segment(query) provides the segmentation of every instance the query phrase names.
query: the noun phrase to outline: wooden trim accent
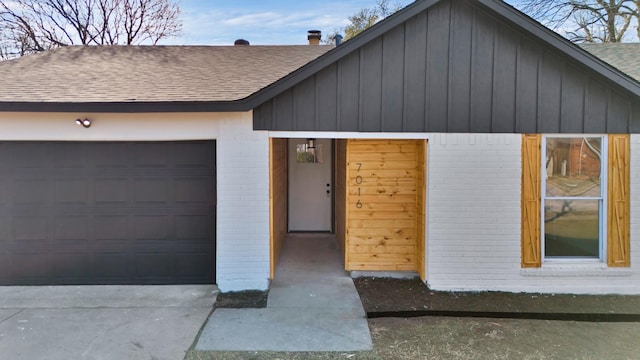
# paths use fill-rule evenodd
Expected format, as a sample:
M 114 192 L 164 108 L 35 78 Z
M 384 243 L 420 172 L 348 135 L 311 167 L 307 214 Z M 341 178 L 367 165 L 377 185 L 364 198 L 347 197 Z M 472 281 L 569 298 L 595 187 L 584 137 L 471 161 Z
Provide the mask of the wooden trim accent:
M 630 200 L 629 196 L 630 192 L 630 136 L 627 134 L 610 134 L 608 148 L 609 152 L 608 177 L 607 226 L 607 262 L 609 267 L 630 267 Z
M 283 243 L 287 230 L 287 179 L 288 175 L 287 166 L 287 147 L 288 143 L 287 139 L 282 139 L 270 138 L 269 145 L 269 185 L 270 233 L 270 278 L 273 279 L 274 277 Z
M 417 216 L 416 233 L 416 244 L 417 266 L 418 273 L 422 281 L 426 281 L 425 245 L 426 239 L 426 228 L 425 224 L 426 208 L 426 195 L 427 191 L 426 184 L 426 164 L 427 148 L 428 142 L 425 140 L 419 142 L 417 152 L 417 162 L 416 166 L 417 174 L 417 197 L 416 212 Z
M 350 152 L 350 146 L 351 140 L 345 140 L 345 165 L 344 178 L 345 186 L 344 209 L 345 207 L 344 216 L 344 252 L 343 250 L 344 258 L 345 270 L 354 270 L 349 268 L 349 259 L 350 253 L 349 249 L 350 237 L 349 227 L 350 211 L 348 191 L 349 185 L 349 164 L 351 155 Z
M 335 231 L 342 254 L 344 255 L 345 251 L 346 225 L 347 197 L 347 173 L 346 148 L 347 140 L 343 139 L 337 139 L 334 146 L 335 152 L 335 176 L 334 197 L 335 211 Z
M 542 134 L 526 134 L 522 136 L 522 179 L 521 202 L 521 267 L 526 268 L 535 268 L 541 266 L 541 146 Z

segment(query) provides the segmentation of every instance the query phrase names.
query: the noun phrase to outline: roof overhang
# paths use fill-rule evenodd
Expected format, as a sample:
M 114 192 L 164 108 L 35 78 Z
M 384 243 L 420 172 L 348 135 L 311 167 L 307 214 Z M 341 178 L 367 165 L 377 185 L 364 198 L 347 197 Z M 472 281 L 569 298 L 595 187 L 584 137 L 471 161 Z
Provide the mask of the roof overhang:
M 543 41 L 553 46 L 565 54 L 577 60 L 601 75 L 612 81 L 632 94 L 640 97 L 640 83 L 634 79 L 618 70 L 560 35 L 546 27 L 530 17 L 518 11 L 511 6 L 502 1 L 490 0 L 476 0 L 478 3 Z
M 443 0 L 419 0 L 366 30 L 357 36 L 307 64 L 294 72 L 248 97 L 247 101 L 251 106 L 256 107 L 303 81 L 326 67 L 343 58 L 397 26 Z M 525 14 L 500 0 L 473 0 L 483 6 L 490 12 L 503 18 L 508 22 L 546 43 L 591 69 L 597 74 L 609 80 L 635 96 L 640 97 L 640 82 L 625 74 L 561 36 Z
M 117 113 L 202 112 L 243 112 L 251 110 L 279 95 L 353 52 L 416 15 L 443 0 L 422 0 L 413 3 L 350 40 L 308 63 L 281 79 L 243 99 L 231 101 L 175 102 L 111 102 L 61 103 L 39 102 L 0 102 L 0 112 L 12 111 L 47 112 L 113 112 Z M 569 41 L 528 16 L 502 1 L 494 0 L 473 0 L 492 13 L 503 18 L 508 22 L 546 43 L 591 69 L 594 73 L 611 81 L 634 96 L 640 97 L 640 83 Z
M 246 100 L 237 100 L 239 101 L 221 102 L 95 102 L 73 103 L 33 102 L 0 102 L 0 112 L 62 112 L 85 113 L 91 112 L 96 113 L 151 113 L 204 112 L 244 112 L 249 111 L 253 108 L 248 105 Z

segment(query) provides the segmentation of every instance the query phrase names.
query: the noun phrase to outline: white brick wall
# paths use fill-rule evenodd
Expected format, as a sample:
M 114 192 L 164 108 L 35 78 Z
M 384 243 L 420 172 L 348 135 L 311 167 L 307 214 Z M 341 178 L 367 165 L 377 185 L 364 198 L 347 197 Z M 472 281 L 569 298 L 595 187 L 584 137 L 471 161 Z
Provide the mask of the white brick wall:
M 431 288 L 439 290 L 496 290 L 521 292 L 576 293 L 613 293 L 640 294 L 640 278 L 638 271 L 640 264 L 640 193 L 633 190 L 640 188 L 640 154 L 640 136 L 632 136 L 632 228 L 632 269 L 608 269 L 600 264 L 568 265 L 545 265 L 540 269 L 520 269 L 520 233 L 521 135 L 507 134 L 434 134 L 430 137 L 428 156 L 427 263 L 427 281 Z
M 222 292 L 252 289 L 266 290 L 269 285 L 269 166 L 269 153 L 268 136 L 266 132 L 252 132 L 252 118 L 250 116 L 240 122 L 236 120 L 224 121 L 220 124 L 220 133 L 217 141 L 218 171 L 217 242 L 217 269 L 216 273 L 218 285 Z

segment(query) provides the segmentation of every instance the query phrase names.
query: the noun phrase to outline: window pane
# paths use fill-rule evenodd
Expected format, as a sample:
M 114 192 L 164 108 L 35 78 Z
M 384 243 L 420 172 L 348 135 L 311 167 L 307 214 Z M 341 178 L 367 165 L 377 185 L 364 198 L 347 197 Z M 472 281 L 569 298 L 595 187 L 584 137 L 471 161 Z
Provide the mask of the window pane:
M 546 197 L 601 197 L 601 138 L 585 137 L 576 137 L 574 138 L 546 138 Z
M 309 147 L 309 145 L 305 143 L 306 144 L 298 144 L 296 147 L 297 151 L 296 162 L 299 163 L 323 163 L 324 161 L 323 148 L 323 144 L 317 144 L 313 147 Z
M 599 200 L 545 200 L 545 257 L 599 257 Z

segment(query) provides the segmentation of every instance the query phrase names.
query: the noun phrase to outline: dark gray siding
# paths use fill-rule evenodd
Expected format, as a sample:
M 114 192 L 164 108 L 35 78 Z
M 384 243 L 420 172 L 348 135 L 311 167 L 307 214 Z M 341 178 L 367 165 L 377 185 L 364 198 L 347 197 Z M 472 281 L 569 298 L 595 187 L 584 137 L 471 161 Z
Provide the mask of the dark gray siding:
M 254 112 L 254 126 L 257 130 L 310 131 L 412 132 L 583 133 L 623 133 L 640 131 L 640 106 L 636 97 L 603 76 L 596 73 L 581 63 L 529 34 L 519 30 L 502 18 L 474 2 L 460 1 L 442 1 L 404 22 L 287 91 L 262 104 Z

